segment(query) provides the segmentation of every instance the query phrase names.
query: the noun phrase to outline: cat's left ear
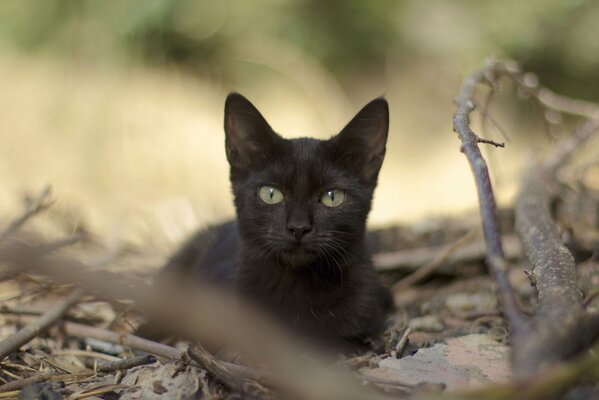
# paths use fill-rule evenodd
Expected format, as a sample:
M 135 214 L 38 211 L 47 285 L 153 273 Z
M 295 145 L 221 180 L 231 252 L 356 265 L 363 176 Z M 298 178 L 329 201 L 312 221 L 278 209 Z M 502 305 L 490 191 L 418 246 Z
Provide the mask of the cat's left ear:
M 330 140 L 336 159 L 361 175 L 365 180 L 376 182 L 385 154 L 389 123 L 389 108 L 386 100 L 381 97 L 373 100 L 361 109 L 351 121 L 345 126 L 341 132 Z

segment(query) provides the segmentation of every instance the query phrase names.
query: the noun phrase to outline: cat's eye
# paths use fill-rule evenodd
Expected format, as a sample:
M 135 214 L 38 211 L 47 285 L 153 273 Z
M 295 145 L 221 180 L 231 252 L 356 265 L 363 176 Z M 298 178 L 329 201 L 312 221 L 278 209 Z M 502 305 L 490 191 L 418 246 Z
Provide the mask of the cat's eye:
M 320 198 L 320 202 L 326 206 L 331 207 L 336 207 L 340 205 L 344 202 L 346 197 L 345 193 L 341 190 L 333 189 L 335 190 L 329 190 L 324 193 Z
M 258 193 L 261 200 L 268 204 L 276 204 L 281 202 L 284 198 L 283 193 L 279 190 L 271 186 L 263 186 L 259 188 Z

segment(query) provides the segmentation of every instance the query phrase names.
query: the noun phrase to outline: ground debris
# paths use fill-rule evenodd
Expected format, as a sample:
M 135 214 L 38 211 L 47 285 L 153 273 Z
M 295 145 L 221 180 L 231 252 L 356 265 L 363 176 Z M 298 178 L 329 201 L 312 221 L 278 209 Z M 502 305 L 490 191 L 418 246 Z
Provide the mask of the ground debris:
M 371 386 L 386 392 L 407 396 L 428 388 L 452 390 L 510 381 L 508 328 L 498 304 L 494 282 L 486 275 L 485 252 L 479 235 L 473 242 L 463 244 L 426 277 L 393 293 L 397 310 L 390 317 L 383 347 L 341 362 L 345 367 L 353 369 Z M 134 305 L 125 299 L 110 303 L 87 293 L 62 316 L 60 321 L 0 361 L 0 385 L 31 379 L 37 383 L 21 386 L 9 393 L 25 396 L 32 390 L 45 390 L 51 398 L 150 399 L 243 398 L 244 394 L 193 363 L 179 358 L 184 348 L 165 347 L 168 357 L 158 353 L 159 362 L 105 372 L 102 366 L 143 357 L 148 354 L 121 340 L 101 340 L 73 334 L 71 328 L 76 325 L 105 330 L 120 338 L 133 334 L 144 318 L 134 310 Z M 469 232 L 475 231 L 480 221 L 471 217 L 436 219 L 429 223 L 388 228 L 374 232 L 370 243 L 381 259 L 400 263 L 380 270 L 382 278 L 390 287 L 430 261 Z M 581 200 L 571 195 L 569 187 L 555 207 L 570 249 L 578 261 L 579 283 L 585 295 L 585 305 L 590 311 L 599 309 L 599 268 L 595 257 L 599 227 L 594 221 L 585 220 L 578 211 L 592 209 L 591 203 L 597 206 L 599 197 L 590 189 L 581 191 L 586 196 L 584 208 L 577 205 Z M 47 311 L 50 305 L 66 298 L 73 288 L 67 285 L 57 285 L 36 274 L 20 274 L 15 276 L 7 275 L 0 282 L 0 336 L 4 339 Z M 140 248 L 132 248 L 106 256 L 99 237 L 93 243 L 82 241 L 75 246 L 57 250 L 83 260 L 105 260 L 95 264 L 99 269 L 131 275 L 147 282 L 151 274 L 139 266 L 148 261 L 153 268 L 163 260 Z M 513 229 L 513 213 L 508 209 L 499 214 L 511 264 L 508 276 L 525 311 L 534 309 L 536 290 L 523 272 L 528 265 Z M 28 231 L 25 236 L 13 235 L 3 245 L 18 239 L 24 244 L 33 236 Z M 36 243 L 43 243 L 43 232 L 35 232 Z
M 193 366 L 187 365 L 182 371 L 174 361 L 163 365 L 159 363 L 147 366 L 134 368 L 122 379 L 122 383 L 136 388 L 135 389 L 122 394 L 120 399 L 125 400 L 135 399 L 162 400 L 171 399 L 176 400 L 181 399 L 202 398 L 200 392 L 205 390 L 204 395 L 210 394 L 210 389 L 206 383 L 206 373 L 198 368 Z

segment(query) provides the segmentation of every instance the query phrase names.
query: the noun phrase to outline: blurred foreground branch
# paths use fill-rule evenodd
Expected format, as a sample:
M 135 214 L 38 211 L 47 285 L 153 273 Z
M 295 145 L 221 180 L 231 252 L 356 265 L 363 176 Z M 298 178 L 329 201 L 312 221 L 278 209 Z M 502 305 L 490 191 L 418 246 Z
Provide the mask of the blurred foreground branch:
M 257 310 L 211 286 L 198 284 L 193 288 L 184 288 L 179 284 L 165 280 L 151 287 L 141 281 L 105 272 L 96 272 L 79 261 L 62 257 L 45 257 L 34 265 L 26 267 L 51 277 L 58 282 L 80 284 L 91 292 L 112 301 L 122 298 L 134 300 L 138 309 L 154 321 L 169 327 L 173 332 L 209 345 L 230 345 L 240 349 L 254 359 L 263 361 L 278 373 L 267 375 L 271 381 L 267 383 L 276 387 L 290 397 L 301 399 L 354 399 L 358 400 L 377 399 L 388 399 L 385 395 L 363 388 L 352 375 L 334 367 L 334 360 L 323 357 L 293 337 Z

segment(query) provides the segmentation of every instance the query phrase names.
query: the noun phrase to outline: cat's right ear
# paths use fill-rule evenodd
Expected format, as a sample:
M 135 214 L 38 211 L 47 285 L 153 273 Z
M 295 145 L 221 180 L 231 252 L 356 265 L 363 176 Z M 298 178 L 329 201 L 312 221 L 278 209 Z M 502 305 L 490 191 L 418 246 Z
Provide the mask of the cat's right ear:
M 237 93 L 232 93 L 228 95 L 225 103 L 224 120 L 226 155 L 232 170 L 244 170 L 252 166 L 267 160 L 280 137 L 274 132 L 266 120 L 248 99 Z

